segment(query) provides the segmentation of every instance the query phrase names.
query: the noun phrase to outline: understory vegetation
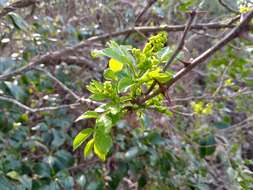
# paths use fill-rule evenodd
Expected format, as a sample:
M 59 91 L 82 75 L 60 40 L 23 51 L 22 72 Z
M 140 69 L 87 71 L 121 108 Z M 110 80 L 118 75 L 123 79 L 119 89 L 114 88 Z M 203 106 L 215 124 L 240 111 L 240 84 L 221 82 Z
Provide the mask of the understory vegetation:
M 99 0 L 0 0 L 0 184 L 0 190 L 162 190 L 253 190 L 253 185 L 253 33 L 253 1 L 249 0 Z

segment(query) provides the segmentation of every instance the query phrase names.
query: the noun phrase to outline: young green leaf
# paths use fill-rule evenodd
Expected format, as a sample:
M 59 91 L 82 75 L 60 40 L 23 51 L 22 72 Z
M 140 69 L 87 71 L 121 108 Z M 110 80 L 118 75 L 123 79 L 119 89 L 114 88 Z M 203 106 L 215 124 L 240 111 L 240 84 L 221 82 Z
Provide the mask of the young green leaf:
M 173 76 L 171 72 L 167 71 L 168 72 L 161 72 L 161 69 L 159 68 L 156 69 L 151 71 L 146 72 L 139 80 L 141 82 L 146 82 L 151 80 L 155 80 L 158 81 L 158 82 L 163 84 L 167 82 L 172 79 Z
M 108 97 L 103 94 L 93 94 L 89 97 L 91 100 L 98 101 L 102 101 L 106 99 L 108 99 L 106 98 Z
M 104 115 L 101 115 L 97 121 L 97 125 L 98 124 L 104 127 L 105 130 L 110 131 L 111 127 L 112 127 L 112 123 L 111 119 L 108 115 L 102 114 Z
M 86 112 L 77 118 L 75 121 L 76 122 L 83 119 L 96 118 L 98 117 L 98 113 L 94 111 L 88 111 Z
M 100 50 L 94 49 L 95 50 L 91 51 L 91 56 L 94 58 L 101 56 L 106 56 L 103 51 L 104 50 Z
M 172 52 L 170 47 L 166 47 L 162 48 L 158 53 L 157 51 L 157 56 L 159 60 L 163 63 L 168 61 L 173 51 Z
M 169 72 L 164 72 L 166 73 L 153 73 L 155 74 L 150 76 L 157 81 L 162 84 L 166 83 L 170 80 L 171 80 L 173 75 Z
M 85 158 L 90 155 L 91 152 L 94 145 L 94 138 L 90 140 L 89 140 L 84 149 L 84 156 Z
M 169 117 L 173 116 L 172 115 L 172 112 L 167 108 L 169 107 L 163 106 L 156 106 L 155 104 L 154 108 L 155 107 L 157 111 L 166 115 Z
M 110 69 L 106 69 L 104 72 L 104 78 L 108 80 L 117 80 L 118 76 L 117 78 L 117 73 L 114 72 Z
M 121 92 L 126 92 L 129 88 L 130 87 L 134 84 L 134 82 L 130 77 L 126 77 L 124 78 L 120 80 L 119 79 L 118 86 L 118 91 Z
M 103 128 L 98 128 L 96 131 L 94 145 L 94 151 L 101 160 L 105 160 L 105 158 L 110 149 L 112 145 L 112 139 L 110 135 L 106 134 Z
M 109 44 L 108 42 L 109 47 L 102 50 L 96 50 L 92 51 L 91 55 L 94 57 L 102 56 L 106 56 L 114 59 L 122 63 L 132 64 L 133 58 L 131 54 L 129 52 L 130 49 L 129 46 L 122 46 L 117 44 L 116 42 L 112 41 Z
M 78 133 L 73 142 L 73 150 L 76 150 L 88 137 L 92 134 L 93 130 L 92 128 L 87 128 Z
M 102 152 L 96 144 L 94 144 L 94 151 L 97 156 L 103 161 L 105 161 L 106 157 L 106 154 Z
M 93 80 L 92 80 L 88 86 L 87 84 L 87 89 L 92 93 L 96 94 L 101 93 L 101 89 L 103 89 L 103 84 L 100 82 Z
M 16 171 L 11 171 L 9 172 L 5 175 L 12 179 L 17 180 L 19 180 L 20 176 Z
M 203 157 L 211 155 L 215 152 L 216 148 L 216 143 L 217 145 L 214 135 L 210 134 L 206 136 L 201 139 L 200 140 L 199 145 L 200 143 L 199 149 L 199 153 L 201 158 L 205 158 Z

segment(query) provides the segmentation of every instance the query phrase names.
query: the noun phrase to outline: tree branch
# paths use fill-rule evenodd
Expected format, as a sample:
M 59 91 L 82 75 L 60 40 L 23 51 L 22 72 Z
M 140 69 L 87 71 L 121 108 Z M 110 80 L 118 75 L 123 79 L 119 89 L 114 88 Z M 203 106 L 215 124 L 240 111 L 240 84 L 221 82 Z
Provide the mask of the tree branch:
M 244 18 L 237 27 L 236 27 L 227 34 L 222 40 L 212 47 L 207 50 L 199 56 L 190 62 L 190 64 L 182 69 L 173 76 L 172 80 L 171 80 L 166 84 L 168 88 L 169 87 L 171 86 L 187 74 L 194 68 L 198 65 L 206 60 L 210 57 L 217 51 L 224 47 L 226 45 L 231 41 L 238 37 L 239 34 L 246 29 L 248 25 L 253 16 L 253 10 L 246 14 Z M 144 97 L 136 98 L 138 99 L 134 102 L 138 102 L 140 104 L 142 104 L 147 100 L 151 98 L 156 96 L 161 93 L 161 89 L 159 89 L 148 95 Z
M 68 108 L 72 109 L 76 108 L 76 107 L 81 105 L 81 103 L 79 102 L 74 103 L 70 104 L 55 106 L 46 107 L 38 108 L 33 108 L 29 107 L 24 104 L 23 104 L 17 100 L 9 97 L 4 96 L 0 96 L 0 100 L 8 102 L 13 104 L 21 108 L 22 109 L 32 113 L 40 112 L 45 111 L 51 111 L 60 109 L 64 108 Z
M 0 13 L 0 18 L 1 18 L 6 15 L 10 12 L 15 11 L 17 9 L 28 7 L 35 4 L 35 3 L 39 1 L 37 0 L 21 0 L 17 1 L 13 3 L 8 6 L 3 8 L 3 9 Z
M 3 96 L 0 96 L 0 100 L 4 101 L 9 102 L 16 105 L 25 110 L 29 112 L 34 112 L 34 109 L 27 106 L 23 104 L 15 99 Z
M 232 8 L 222 0 L 218 0 L 221 5 L 230 12 L 237 14 L 240 14 L 240 12 Z
M 33 108 L 29 107 L 26 105 L 13 98 L 8 97 L 4 96 L 0 96 L 0 100 L 8 102 L 13 104 L 28 112 L 33 113 L 49 111 L 52 111 L 64 108 L 74 109 L 79 106 L 80 106 L 84 103 L 88 105 L 90 104 L 93 105 L 101 105 L 97 102 L 95 102 L 89 99 L 82 98 L 81 101 L 70 104 L 66 104 L 55 106 L 44 107 L 38 108 Z
M 89 167 L 93 165 L 101 162 L 99 159 L 95 158 L 95 159 L 84 161 L 86 162 L 81 163 L 71 167 L 67 168 L 69 170 L 83 170 L 85 168 Z
M 67 63 L 76 64 L 76 65 L 85 66 L 92 70 L 94 70 L 95 63 L 92 61 L 84 57 L 78 56 L 65 56 L 67 57 L 63 57 L 62 56 L 61 61 L 63 61 Z
M 169 60 L 166 64 L 163 69 L 163 71 L 166 71 L 169 65 L 173 62 L 176 57 L 180 52 L 184 46 L 186 37 L 188 32 L 191 28 L 192 23 L 196 15 L 196 12 L 194 11 L 190 13 L 189 12 L 190 17 L 187 23 L 186 22 L 186 26 L 185 28 L 181 39 L 178 44 L 176 49 Z
M 40 68 L 35 68 L 35 70 L 37 70 L 46 74 L 47 76 L 58 84 L 59 84 L 60 87 L 70 94 L 78 101 L 82 98 L 80 97 L 74 92 L 64 84 L 51 74 L 51 73 L 44 69 Z
M 135 26 L 137 25 L 143 15 L 147 12 L 149 8 L 151 8 L 154 3 L 156 3 L 157 0 L 148 0 L 148 2 L 146 6 L 144 8 L 138 15 L 135 20 L 134 25 Z M 128 38 L 130 36 L 131 32 L 130 32 L 125 36 L 123 41 L 125 42 Z M 139 33 L 142 34 L 140 31 L 137 30 L 135 31 Z
M 137 31 L 139 31 L 143 33 L 157 32 L 162 31 L 173 32 L 184 31 L 186 27 L 186 25 L 165 25 L 163 26 L 154 26 L 136 27 L 117 32 L 109 33 L 101 35 L 91 37 L 80 43 L 72 47 L 68 47 L 62 50 L 47 53 L 41 56 L 37 56 L 32 59 L 31 62 L 24 66 L 18 69 L 8 73 L 1 75 L 0 76 L 0 80 L 4 80 L 12 77 L 16 75 L 21 74 L 30 70 L 37 64 L 44 63 L 54 63 L 57 61 L 61 60 L 61 58 L 65 56 L 75 52 L 75 51 L 84 47 L 88 45 L 93 42 L 107 39 L 112 37 L 116 37 L 121 35 L 125 35 L 129 33 L 134 33 Z M 229 22 L 228 24 L 220 23 L 219 21 L 218 23 L 196 24 L 191 26 L 191 30 L 196 30 L 217 29 L 232 28 L 235 26 Z
M 141 18 L 147 11 L 157 0 L 149 0 L 147 4 L 144 8 L 136 18 L 135 23 L 135 25 L 139 22 Z

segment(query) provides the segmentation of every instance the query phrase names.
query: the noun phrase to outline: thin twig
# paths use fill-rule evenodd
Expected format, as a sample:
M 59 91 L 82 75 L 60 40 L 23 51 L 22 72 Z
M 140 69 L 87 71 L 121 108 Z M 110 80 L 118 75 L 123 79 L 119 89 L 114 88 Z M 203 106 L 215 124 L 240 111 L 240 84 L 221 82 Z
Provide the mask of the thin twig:
M 253 120 L 253 115 L 250 116 L 246 118 L 246 119 L 242 121 L 227 128 L 220 129 L 217 131 L 228 131 L 233 130 L 234 131 L 235 127 L 238 131 L 240 128 L 240 130 L 246 126 L 248 126 L 245 124 L 249 124 L 247 123 Z
M 166 64 L 163 69 L 163 71 L 166 71 L 169 65 L 173 62 L 176 57 L 180 52 L 184 46 L 186 37 L 188 33 L 188 32 L 190 29 L 194 19 L 196 15 L 196 11 L 191 11 L 193 12 L 189 13 L 190 17 L 187 23 L 186 22 L 186 26 L 185 28 L 181 39 L 177 46 L 176 50 L 174 52 L 167 63 Z
M 66 104 L 55 106 L 44 107 L 38 108 L 32 108 L 24 104 L 13 98 L 5 96 L 0 96 L 0 100 L 8 102 L 13 104 L 19 107 L 24 110 L 32 113 L 48 111 L 52 111 L 64 108 L 75 109 L 75 108 L 84 104 L 85 104 L 89 107 L 90 106 L 97 106 L 101 105 L 101 103 L 93 101 L 89 99 L 85 98 L 81 98 L 79 102 L 77 102 L 70 104 Z
M 47 53 L 43 55 L 34 57 L 31 61 L 31 62 L 24 66 L 8 73 L 1 75 L 0 76 L 0 80 L 4 80 L 31 70 L 36 64 L 45 63 L 49 64 L 50 63 L 54 63 L 57 61 L 61 60 L 61 58 L 72 53 L 76 52 L 77 50 L 82 48 L 88 45 L 93 42 L 107 39 L 112 37 L 116 37 L 121 35 L 125 35 L 129 33 L 134 33 L 137 31 L 144 33 L 156 32 L 161 31 L 173 32 L 184 31 L 186 27 L 186 25 L 165 25 L 163 26 L 152 26 L 136 27 L 124 30 L 117 32 L 109 33 L 101 35 L 91 37 L 80 43 L 72 47 L 65 48 L 65 49 Z M 191 29 L 197 30 L 216 29 L 232 28 L 235 26 L 232 24 L 226 24 L 219 22 L 217 23 L 196 24 L 191 26 Z
M 18 100 L 11 98 L 3 96 L 0 96 L 0 100 L 3 101 L 9 102 L 16 105 L 25 110 L 29 112 L 34 112 L 34 109 L 27 106 L 18 101 Z
M 148 10 L 157 0 L 149 0 L 149 1 L 142 11 L 140 13 L 136 18 L 135 23 L 134 21 L 134 26 L 136 26 L 140 20 L 141 18 Z M 131 32 L 129 32 L 124 38 L 123 42 L 125 42 L 128 38 L 130 36 Z M 143 35 L 143 33 L 139 32 L 141 31 L 136 30 L 137 34 L 138 32 L 142 37 Z
M 223 72 L 221 78 L 220 76 L 220 81 L 218 86 L 216 90 L 215 91 L 212 96 L 214 97 L 218 94 L 221 89 L 222 89 L 225 78 L 225 76 L 230 66 L 233 62 L 231 60 L 229 63 L 225 68 Z
M 40 68 L 35 68 L 35 70 L 45 73 L 47 76 L 58 84 L 59 84 L 60 87 L 70 94 L 78 101 L 82 98 L 79 96 L 64 84 L 59 80 L 51 74 L 51 73 L 44 69 Z
M 86 162 L 82 163 L 79 164 L 68 168 L 68 170 L 84 170 L 82 169 L 92 166 L 94 166 L 92 165 L 102 162 L 97 158 L 94 159 L 85 161 Z
M 237 14 L 240 14 L 240 12 L 234 9 L 227 4 L 222 0 L 218 0 L 220 4 L 230 12 Z
M 21 0 L 17 1 L 13 3 L 6 7 L 4 7 L 0 13 L 0 18 L 1 18 L 11 12 L 15 11 L 17 9 L 28 7 L 33 5 L 37 2 L 39 1 L 37 0 Z
M 157 0 L 149 0 L 149 1 L 142 11 L 140 13 L 136 18 L 135 23 L 135 25 L 139 22 L 141 18 L 147 11 Z
M 80 102 L 69 104 L 62 105 L 56 106 L 45 107 L 37 108 L 33 108 L 29 107 L 15 99 L 8 97 L 4 96 L 0 96 L 0 100 L 8 102 L 13 104 L 17 106 L 26 111 L 33 113 L 47 111 L 51 111 L 60 109 L 65 108 L 75 109 L 77 107 L 81 105 L 81 103 Z

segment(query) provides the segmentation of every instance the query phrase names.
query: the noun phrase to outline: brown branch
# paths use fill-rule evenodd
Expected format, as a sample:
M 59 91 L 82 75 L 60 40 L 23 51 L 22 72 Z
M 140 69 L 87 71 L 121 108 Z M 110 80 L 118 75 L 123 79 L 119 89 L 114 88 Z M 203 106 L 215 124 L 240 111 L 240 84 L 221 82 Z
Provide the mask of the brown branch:
M 186 22 L 186 26 L 185 28 L 181 39 L 177 46 L 176 50 L 174 52 L 167 63 L 166 64 L 163 69 L 163 71 L 166 71 L 169 65 L 173 62 L 176 57 L 180 52 L 184 46 L 186 37 L 188 32 L 190 29 L 193 21 L 196 15 L 196 12 L 195 11 L 191 11 L 193 12 L 189 13 L 190 17 L 187 23 Z
M 67 62 L 65 63 L 77 64 L 75 65 L 85 66 L 92 70 L 94 70 L 95 64 L 95 63 L 88 59 L 82 56 L 83 57 L 79 56 L 65 56 L 67 57 L 63 57 L 62 56 L 61 61 Z
M 86 98 L 82 97 L 79 96 L 64 84 L 50 73 L 46 70 L 41 68 L 34 68 L 34 69 L 44 73 L 51 79 L 55 82 L 63 89 L 74 97 L 77 101 L 76 103 L 75 103 L 64 105 L 55 106 L 38 108 L 33 108 L 29 107 L 15 99 L 8 97 L 4 96 L 0 96 L 0 100 L 6 101 L 12 103 L 29 112 L 34 113 L 38 112 L 47 111 L 57 110 L 63 108 L 68 108 L 73 109 L 83 104 L 90 105 L 96 105 L 94 106 L 102 105 L 98 102 L 96 102 Z
M 16 105 L 25 110 L 29 112 L 34 112 L 33 108 L 31 108 L 23 104 L 17 100 L 15 99 L 3 96 L 0 96 L 0 100 L 3 101 L 9 102 Z
M 3 101 L 5 101 L 13 104 L 17 106 L 26 111 L 33 113 L 45 111 L 51 111 L 60 109 L 65 108 L 75 109 L 77 107 L 81 105 L 81 103 L 79 102 L 71 104 L 55 106 L 47 107 L 37 108 L 33 108 L 29 107 L 15 99 L 8 97 L 4 96 L 0 96 L 0 100 Z
M 80 97 L 74 92 L 59 80 L 51 74 L 51 73 L 44 69 L 40 68 L 36 68 L 34 69 L 44 73 L 51 79 L 57 83 L 60 87 L 70 94 L 78 101 L 82 98 Z
M 221 5 L 230 12 L 237 14 L 240 14 L 240 12 L 232 8 L 222 0 L 218 0 Z
M 17 1 L 13 3 L 8 6 L 3 8 L 3 9 L 0 13 L 0 18 L 1 18 L 6 15 L 10 12 L 15 11 L 17 9 L 28 7 L 33 5 L 37 2 L 39 1 L 37 0 L 21 0 Z
M 14 76 L 28 71 L 32 69 L 36 64 L 45 63 L 54 63 L 57 61 L 61 60 L 61 58 L 65 56 L 75 52 L 75 51 L 84 47 L 88 45 L 93 42 L 103 40 L 110 38 L 128 34 L 129 32 L 134 33 L 137 31 L 139 31 L 143 33 L 148 33 L 162 31 L 173 32 L 184 31 L 186 25 L 167 25 L 163 26 L 154 26 L 136 27 L 117 32 L 109 33 L 101 35 L 91 37 L 80 43 L 72 47 L 65 48 L 65 49 L 47 53 L 41 56 L 37 56 L 32 59 L 31 62 L 26 65 L 11 72 L 1 75 L 0 76 L 0 80 L 3 80 Z M 192 29 L 196 30 L 217 29 L 229 28 L 233 28 L 234 26 L 233 24 L 215 23 L 209 23 L 205 24 L 196 24 L 191 26 L 191 31 Z
M 205 61 L 210 57 L 217 51 L 224 47 L 226 45 L 231 41 L 238 37 L 239 34 L 246 29 L 250 21 L 253 17 L 253 11 L 251 11 L 247 13 L 244 18 L 237 27 L 236 27 L 232 30 L 221 40 L 215 45 L 207 50 L 199 56 L 190 62 L 190 64 L 186 67 L 182 69 L 173 76 L 172 80 L 171 80 L 166 84 L 168 88 L 169 87 L 171 86 L 175 83 L 190 72 L 191 70 L 201 63 Z M 147 96 L 138 98 L 135 102 L 142 104 L 147 100 L 151 98 L 156 96 L 161 93 L 161 90 L 159 89 L 148 95 Z
M 221 131 L 231 131 L 235 132 L 233 131 L 237 132 L 237 131 L 242 129 L 243 128 L 249 126 L 246 124 L 250 124 L 248 122 L 252 121 L 253 119 L 253 115 L 250 116 L 246 118 L 246 119 L 242 121 L 227 128 L 221 129 L 218 130 Z
M 95 164 L 101 163 L 101 161 L 97 158 L 93 158 L 95 159 L 84 161 L 86 162 L 81 163 L 71 167 L 67 168 L 69 170 L 82 170 L 94 165 Z
M 56 106 L 43 107 L 39 108 L 32 108 L 24 104 L 13 98 L 5 96 L 0 96 L 0 100 L 3 101 L 11 103 L 15 105 L 28 112 L 33 113 L 49 111 L 52 111 L 64 108 L 73 109 L 77 109 L 75 108 L 84 104 L 86 104 L 88 106 L 95 106 L 102 105 L 98 102 L 96 102 L 89 99 L 83 98 L 78 102 L 73 103 L 69 104 L 65 104 Z
M 147 11 L 157 0 L 149 0 L 149 1 L 142 11 L 140 13 L 136 18 L 135 23 L 135 25 L 138 23 L 141 18 Z
M 148 10 L 157 0 L 149 0 L 147 4 L 137 17 L 135 20 L 134 25 L 135 26 L 137 25 L 141 18 Z M 131 32 L 129 32 L 124 38 L 123 42 L 125 42 L 128 38 L 130 36 Z M 136 32 L 141 34 L 143 37 L 143 34 L 137 30 L 136 31 Z

